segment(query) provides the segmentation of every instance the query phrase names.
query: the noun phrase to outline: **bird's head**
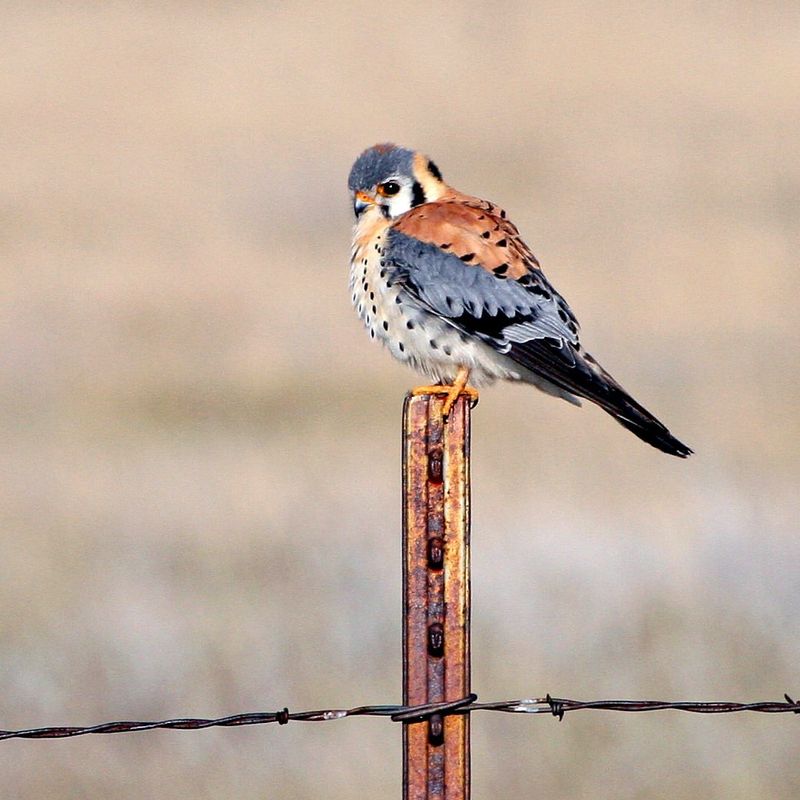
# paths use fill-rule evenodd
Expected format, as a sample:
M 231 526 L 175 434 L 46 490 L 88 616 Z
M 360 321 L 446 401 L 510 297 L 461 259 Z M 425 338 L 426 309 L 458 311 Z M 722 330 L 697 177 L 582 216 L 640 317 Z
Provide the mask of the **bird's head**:
M 435 164 L 422 154 L 390 144 L 378 144 L 364 151 L 355 162 L 350 172 L 348 184 L 352 196 L 354 212 L 357 218 L 370 209 L 378 210 L 386 219 L 393 219 L 405 213 L 415 206 L 438 199 L 448 188 Z

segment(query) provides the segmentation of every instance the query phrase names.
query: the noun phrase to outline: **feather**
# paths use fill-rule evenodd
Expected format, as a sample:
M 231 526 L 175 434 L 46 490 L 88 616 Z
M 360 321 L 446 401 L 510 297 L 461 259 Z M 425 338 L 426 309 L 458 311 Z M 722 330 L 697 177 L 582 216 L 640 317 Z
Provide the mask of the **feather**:
M 532 382 L 543 381 L 572 398 L 584 398 L 596 403 L 627 429 L 656 448 L 683 458 L 693 452 L 669 433 L 668 429 L 624 390 L 580 345 L 578 323 L 567 303 L 544 277 L 537 261 L 515 227 L 495 205 L 451 191 L 438 201 L 421 205 L 404 214 L 388 228 L 385 262 L 393 281 L 401 282 L 409 296 L 424 310 L 434 314 L 467 335 L 480 339 L 530 373 Z

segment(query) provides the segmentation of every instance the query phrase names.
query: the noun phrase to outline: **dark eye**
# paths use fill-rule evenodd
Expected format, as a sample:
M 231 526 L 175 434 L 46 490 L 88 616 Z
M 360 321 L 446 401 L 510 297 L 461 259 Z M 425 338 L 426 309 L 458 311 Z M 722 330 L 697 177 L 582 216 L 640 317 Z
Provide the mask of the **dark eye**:
M 396 195 L 400 190 L 400 185 L 395 181 L 388 181 L 378 186 L 378 193 L 383 196 L 388 197 Z

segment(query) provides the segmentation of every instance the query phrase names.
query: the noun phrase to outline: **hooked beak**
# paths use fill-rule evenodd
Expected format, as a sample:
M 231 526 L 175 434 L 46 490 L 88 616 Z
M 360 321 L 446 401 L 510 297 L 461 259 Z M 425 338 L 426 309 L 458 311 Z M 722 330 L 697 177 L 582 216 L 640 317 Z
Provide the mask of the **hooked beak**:
M 358 217 L 367 207 L 376 203 L 376 198 L 362 191 L 356 191 L 354 195 L 353 205 L 355 216 Z

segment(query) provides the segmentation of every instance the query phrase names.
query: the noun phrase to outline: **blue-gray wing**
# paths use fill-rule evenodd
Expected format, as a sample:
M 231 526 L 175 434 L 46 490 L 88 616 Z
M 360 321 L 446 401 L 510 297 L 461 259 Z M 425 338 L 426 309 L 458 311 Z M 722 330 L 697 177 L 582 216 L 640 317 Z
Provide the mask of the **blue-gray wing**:
M 594 401 L 624 426 L 655 447 L 684 458 L 692 451 L 677 440 L 652 414 L 640 405 L 579 345 L 577 321 L 567 305 L 545 278 L 533 254 L 503 212 L 485 201 L 463 197 L 448 201 L 421 205 L 407 213 L 389 229 L 383 259 L 391 281 L 401 283 L 412 300 L 466 334 L 482 340 L 518 364 L 569 393 Z
M 514 349 L 529 342 L 549 340 L 552 346 L 578 345 L 578 327 L 565 302 L 553 289 L 538 268 L 529 269 L 518 279 L 513 279 L 484 268 L 472 258 L 470 263 L 434 244 L 421 241 L 396 229 L 389 229 L 384 257 L 391 281 L 402 283 L 408 293 L 425 309 L 437 315 L 465 333 L 479 338 L 501 352 L 511 354 Z

